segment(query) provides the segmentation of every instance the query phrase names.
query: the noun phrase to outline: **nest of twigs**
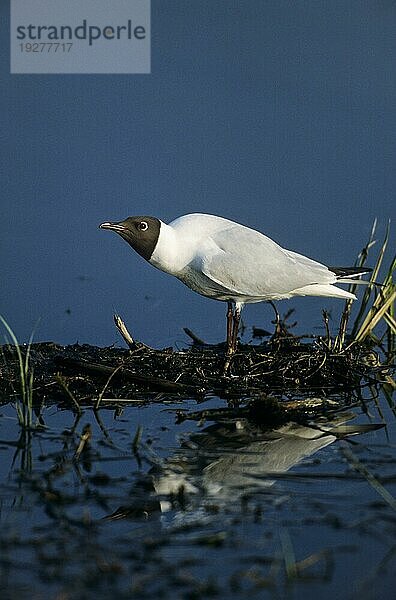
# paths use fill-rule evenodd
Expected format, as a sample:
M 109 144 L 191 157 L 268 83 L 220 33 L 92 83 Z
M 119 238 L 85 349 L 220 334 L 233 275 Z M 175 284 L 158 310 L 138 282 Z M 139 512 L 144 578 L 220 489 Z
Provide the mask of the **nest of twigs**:
M 329 399 L 336 398 L 346 402 L 359 397 L 363 386 L 377 384 L 386 367 L 380 365 L 376 353 L 358 343 L 341 352 L 333 352 L 321 337 L 307 343 L 293 337 L 283 337 L 252 346 L 240 344 L 227 374 L 223 376 L 224 356 L 224 345 L 213 346 L 194 344 L 185 350 L 177 351 L 171 349 L 155 350 L 136 343 L 132 350 L 109 347 L 103 348 L 87 345 L 62 346 L 52 343 L 38 343 L 19 347 L 23 360 L 29 350 L 29 364 L 34 374 L 33 398 L 35 403 L 65 403 L 72 407 L 83 405 L 114 405 L 130 402 L 162 401 L 170 397 L 181 399 L 194 398 L 199 401 L 214 395 L 234 403 L 270 395 L 280 400 L 311 399 L 318 396 Z M 20 396 L 20 364 L 15 345 L 3 345 L 1 349 L 0 378 L 0 401 L 7 402 Z

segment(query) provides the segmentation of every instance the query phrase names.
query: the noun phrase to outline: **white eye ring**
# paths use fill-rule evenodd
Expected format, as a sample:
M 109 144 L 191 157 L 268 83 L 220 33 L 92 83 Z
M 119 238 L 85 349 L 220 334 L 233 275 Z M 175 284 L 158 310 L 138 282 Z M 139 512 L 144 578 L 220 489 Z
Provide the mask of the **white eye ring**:
M 141 231 L 146 231 L 148 228 L 148 223 L 144 221 L 141 221 L 138 226 L 138 229 Z

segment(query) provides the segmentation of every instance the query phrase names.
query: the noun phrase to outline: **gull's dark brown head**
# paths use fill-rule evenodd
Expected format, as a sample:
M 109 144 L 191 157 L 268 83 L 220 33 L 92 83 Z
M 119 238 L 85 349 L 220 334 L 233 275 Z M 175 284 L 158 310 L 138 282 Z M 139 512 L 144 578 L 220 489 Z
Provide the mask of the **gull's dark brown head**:
M 149 216 L 133 216 L 127 218 L 123 221 L 117 222 L 108 222 L 102 223 L 99 227 L 104 229 L 108 229 L 116 232 L 137 252 L 144 258 L 149 261 L 157 244 L 160 233 L 161 222 L 157 218 Z

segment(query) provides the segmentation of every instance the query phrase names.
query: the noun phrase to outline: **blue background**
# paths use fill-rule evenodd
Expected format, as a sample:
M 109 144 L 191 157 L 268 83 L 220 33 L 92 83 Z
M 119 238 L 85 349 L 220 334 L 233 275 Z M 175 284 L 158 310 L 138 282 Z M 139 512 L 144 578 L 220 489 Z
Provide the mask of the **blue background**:
M 226 216 L 262 231 L 286 247 L 332 265 L 352 264 L 367 238 L 374 217 L 378 217 L 382 236 L 387 219 L 393 215 L 396 183 L 396 4 L 390 0 L 366 1 L 312 1 L 156 0 L 152 2 L 152 75 L 9 75 L 9 6 L 1 4 L 1 146 L 2 217 L 0 221 L 1 283 L 0 310 L 22 341 L 28 338 L 38 318 L 42 317 L 34 339 L 109 344 L 119 339 L 112 322 L 112 312 L 119 311 L 138 338 L 161 346 L 185 341 L 181 328 L 187 325 L 210 341 L 224 339 L 224 305 L 194 295 L 178 281 L 150 267 L 114 234 L 96 229 L 100 222 L 138 214 L 152 214 L 166 221 L 190 212 L 207 212 Z M 301 325 L 311 331 L 320 323 L 323 306 L 339 314 L 343 302 L 312 298 L 281 303 L 281 311 L 295 305 Z M 247 323 L 267 327 L 273 311 L 267 306 L 249 306 L 243 314 Z

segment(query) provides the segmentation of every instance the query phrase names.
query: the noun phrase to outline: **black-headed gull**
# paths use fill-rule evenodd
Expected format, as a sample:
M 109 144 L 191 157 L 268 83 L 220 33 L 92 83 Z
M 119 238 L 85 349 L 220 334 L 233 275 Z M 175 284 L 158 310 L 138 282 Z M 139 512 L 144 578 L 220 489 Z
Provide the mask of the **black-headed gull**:
M 119 222 L 106 222 L 101 224 L 100 228 L 114 230 L 137 252 L 151 264 L 159 269 L 176 277 L 194 291 L 204 296 L 228 303 L 227 318 L 227 349 L 229 355 L 235 351 L 241 311 L 245 304 L 291 298 L 295 296 L 320 296 L 355 299 L 355 295 L 333 285 L 337 283 L 354 283 L 356 277 L 369 270 L 352 267 L 345 268 L 329 267 L 297 253 L 285 249 L 260 232 L 224 218 L 207 214 L 187 214 L 167 224 L 153 216 L 133 216 Z

